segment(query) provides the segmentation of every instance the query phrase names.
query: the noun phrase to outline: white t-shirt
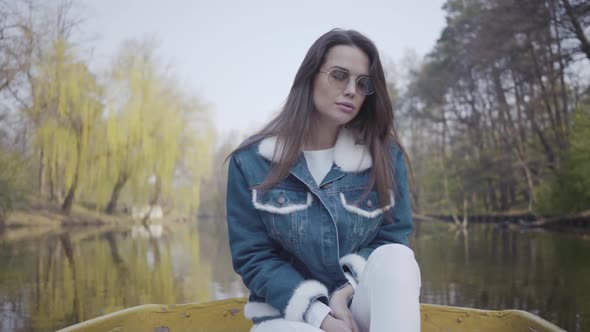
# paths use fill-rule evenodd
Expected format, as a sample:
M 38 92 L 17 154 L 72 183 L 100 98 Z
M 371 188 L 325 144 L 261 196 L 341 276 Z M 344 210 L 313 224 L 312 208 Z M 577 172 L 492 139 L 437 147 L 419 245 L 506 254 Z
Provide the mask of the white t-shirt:
M 307 164 L 309 170 L 315 181 L 318 186 L 330 170 L 332 167 L 334 160 L 334 148 L 320 150 L 308 151 L 303 151 Z

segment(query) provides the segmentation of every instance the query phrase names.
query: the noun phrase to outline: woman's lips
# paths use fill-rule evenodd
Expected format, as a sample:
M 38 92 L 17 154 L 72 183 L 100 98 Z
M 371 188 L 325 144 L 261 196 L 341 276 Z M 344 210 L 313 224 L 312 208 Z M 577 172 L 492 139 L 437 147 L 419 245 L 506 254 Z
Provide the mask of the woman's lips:
M 336 104 L 341 111 L 348 113 L 352 113 L 354 109 L 354 107 L 352 103 L 342 102 L 337 102 Z

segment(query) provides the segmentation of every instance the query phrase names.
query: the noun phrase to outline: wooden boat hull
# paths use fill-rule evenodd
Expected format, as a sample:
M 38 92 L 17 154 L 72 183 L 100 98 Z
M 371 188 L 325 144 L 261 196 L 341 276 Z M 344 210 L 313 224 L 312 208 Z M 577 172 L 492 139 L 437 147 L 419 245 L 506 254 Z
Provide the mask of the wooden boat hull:
M 246 299 L 231 299 L 200 304 L 161 305 L 152 304 L 133 307 L 95 318 L 63 329 L 57 332 L 112 332 L 135 331 L 172 332 L 188 331 L 195 332 L 199 331 L 216 332 L 241 332 L 248 331 L 253 324 L 244 317 L 242 312 Z M 421 308 L 422 332 L 457 331 L 495 331 L 499 332 L 522 331 L 550 332 L 555 331 L 564 331 L 555 325 L 537 316 L 527 312 L 518 310 L 505 310 L 501 311 L 481 310 L 457 307 L 423 304 Z

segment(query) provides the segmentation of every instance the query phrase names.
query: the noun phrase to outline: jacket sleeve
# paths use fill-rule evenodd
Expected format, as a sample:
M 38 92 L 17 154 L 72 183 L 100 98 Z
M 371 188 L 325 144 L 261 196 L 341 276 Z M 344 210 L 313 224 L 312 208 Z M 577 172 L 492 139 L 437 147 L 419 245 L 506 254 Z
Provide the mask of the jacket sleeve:
M 396 146 L 393 150 L 393 159 L 395 167 L 394 175 L 396 188 L 394 206 L 385 212 L 390 214 L 393 223 L 388 223 L 385 219 L 374 239 L 364 247 L 360 248 L 358 253 L 354 253 L 344 256 L 339 260 L 342 266 L 350 271 L 357 282 L 368 258 L 375 249 L 382 245 L 396 243 L 408 246 L 408 237 L 412 230 L 412 216 L 408 183 L 407 167 L 401 150 Z
M 249 186 L 240 164 L 238 157 L 234 155 L 229 161 L 227 196 L 227 218 L 230 248 L 234 270 L 240 275 L 247 288 L 256 295 L 264 298 L 267 304 L 278 310 L 286 319 L 296 321 L 303 321 L 310 306 L 314 301 L 319 300 L 327 301 L 327 288 L 317 280 L 304 280 L 303 276 L 287 261 L 278 256 L 278 245 L 269 237 L 259 212 L 254 207 Z

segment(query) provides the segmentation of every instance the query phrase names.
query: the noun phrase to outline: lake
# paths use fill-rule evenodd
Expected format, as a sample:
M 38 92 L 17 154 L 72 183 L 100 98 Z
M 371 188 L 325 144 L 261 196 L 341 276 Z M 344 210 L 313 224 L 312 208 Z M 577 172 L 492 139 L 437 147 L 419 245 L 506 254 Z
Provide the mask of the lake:
M 246 296 L 247 292 L 231 265 L 224 219 L 202 219 L 191 224 L 167 226 L 154 225 L 148 230 L 140 225 L 130 228 L 83 228 L 66 231 L 56 230 L 38 234 L 26 229 L 9 230 L 0 236 L 0 331 L 52 331 L 85 320 L 128 307 L 150 303 L 187 303 Z M 488 309 L 522 309 L 538 315 L 570 331 L 590 331 L 590 237 L 586 235 L 500 228 L 490 224 L 471 224 L 468 232 L 455 231 L 443 223 L 423 222 L 418 224 L 410 240 L 422 272 L 421 302 Z

